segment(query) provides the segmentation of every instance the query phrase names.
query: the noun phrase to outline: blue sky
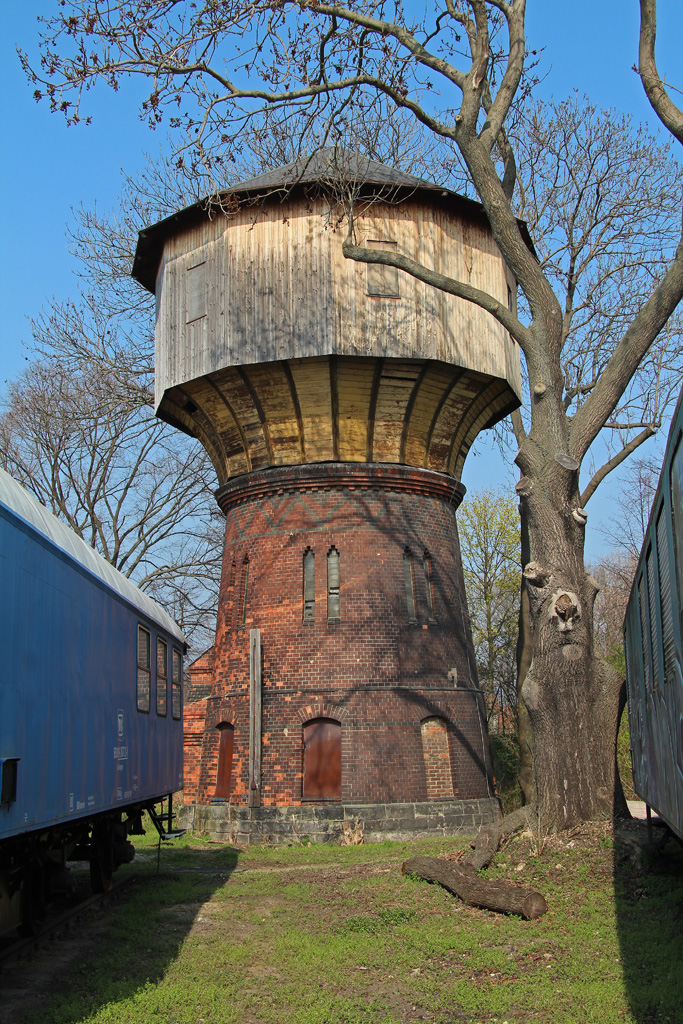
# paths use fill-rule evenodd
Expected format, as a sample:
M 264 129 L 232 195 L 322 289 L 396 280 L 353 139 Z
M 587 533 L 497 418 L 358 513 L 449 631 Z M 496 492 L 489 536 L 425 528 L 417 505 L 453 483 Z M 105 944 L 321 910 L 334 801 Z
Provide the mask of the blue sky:
M 68 129 L 58 115 L 51 115 L 45 104 L 36 104 L 16 58 L 15 45 L 35 53 L 38 32 L 36 18 L 56 8 L 56 0 L 24 0 L 19 4 L 5 5 L 0 53 L 0 87 L 3 94 L 0 177 L 2 252 L 0 299 L 3 313 L 0 340 L 0 384 L 19 373 L 28 354 L 23 343 L 29 342 L 28 317 L 36 317 L 49 297 L 67 298 L 77 287 L 65 237 L 71 209 L 81 204 L 109 209 L 120 187 L 120 169 L 133 172 L 143 164 L 143 153 L 157 153 L 164 138 L 149 131 L 139 120 L 136 103 L 141 94 L 134 85 L 114 94 L 104 88 L 93 90 L 88 101 L 94 124 Z M 543 65 L 548 72 L 540 92 L 562 98 L 576 88 L 601 106 L 612 106 L 656 127 L 656 122 L 632 66 L 637 60 L 638 0 L 528 0 L 527 30 L 532 47 L 544 48 Z M 660 69 L 672 83 L 683 89 L 683 69 L 680 56 L 683 37 L 683 1 L 660 0 L 657 53 Z M 477 489 L 496 480 L 512 479 L 501 464 L 480 445 L 481 454 L 469 458 L 464 479 L 469 489 Z M 610 488 L 604 486 L 591 503 L 591 526 L 608 514 Z M 598 530 L 588 530 L 588 553 L 598 551 L 602 544 Z

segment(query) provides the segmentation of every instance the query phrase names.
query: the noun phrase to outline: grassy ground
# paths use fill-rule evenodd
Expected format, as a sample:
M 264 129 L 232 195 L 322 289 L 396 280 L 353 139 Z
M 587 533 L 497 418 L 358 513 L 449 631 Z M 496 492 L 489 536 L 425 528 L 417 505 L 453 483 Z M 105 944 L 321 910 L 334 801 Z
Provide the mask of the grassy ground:
M 401 861 L 417 853 L 438 854 L 466 843 L 438 840 L 410 844 L 388 843 L 343 848 L 327 846 L 237 850 L 189 837 L 161 851 L 161 873 L 156 877 L 156 850 L 146 837 L 131 868 L 138 876 L 123 904 L 109 911 L 104 940 L 45 999 L 34 1024 L 283 1024 L 401 1024 L 411 1022 L 544 1022 L 580 1024 L 679 1022 L 683 1019 L 682 979 L 683 854 L 674 843 L 644 862 L 636 841 L 615 839 L 611 826 L 600 825 L 552 838 L 530 835 L 512 840 L 499 856 L 491 874 L 532 884 L 546 895 L 550 911 L 538 921 L 526 922 L 467 907 L 440 888 L 400 875 Z

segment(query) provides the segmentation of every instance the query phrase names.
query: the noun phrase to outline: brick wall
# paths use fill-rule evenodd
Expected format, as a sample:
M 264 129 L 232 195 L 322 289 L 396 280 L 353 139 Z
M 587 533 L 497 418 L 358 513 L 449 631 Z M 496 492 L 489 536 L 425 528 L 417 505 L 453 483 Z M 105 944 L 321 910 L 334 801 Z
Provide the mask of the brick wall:
M 323 464 L 253 474 L 224 488 L 218 497 L 227 514 L 223 570 L 215 647 L 192 666 L 192 683 L 186 711 L 186 801 L 210 802 L 215 790 L 220 721 L 235 725 L 231 804 L 245 805 L 248 797 L 249 673 L 249 629 L 261 629 L 263 681 L 262 805 L 283 806 L 302 803 L 302 724 L 316 717 L 334 717 L 342 725 L 342 803 L 421 802 L 446 792 L 449 772 L 452 794 L 461 799 L 492 796 L 489 751 L 473 664 L 455 516 L 463 488 L 439 474 L 396 466 Z M 441 719 L 440 782 L 429 782 L 422 723 L 435 717 Z M 328 621 L 328 554 L 333 548 L 339 555 L 339 621 Z M 315 556 L 313 621 L 304 621 L 304 556 L 308 550 Z M 411 553 L 414 615 L 406 594 L 405 552 Z

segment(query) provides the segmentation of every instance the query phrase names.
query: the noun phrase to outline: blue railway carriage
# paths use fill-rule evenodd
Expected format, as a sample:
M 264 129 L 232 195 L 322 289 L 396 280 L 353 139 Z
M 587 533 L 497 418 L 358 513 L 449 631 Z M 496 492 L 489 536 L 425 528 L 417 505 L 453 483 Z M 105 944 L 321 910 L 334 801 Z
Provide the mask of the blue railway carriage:
M 663 466 L 624 622 L 629 720 L 634 787 L 642 799 L 662 817 L 679 838 L 683 838 L 683 391 L 674 414 Z
M 0 615 L 5 636 L 0 697 L 0 932 L 16 925 L 30 933 L 39 918 L 50 890 L 68 883 L 67 859 L 89 859 L 94 890 L 109 888 L 113 869 L 134 856 L 128 835 L 142 832 L 141 812 L 182 787 L 182 661 L 186 646 L 182 632 L 169 615 L 53 516 L 6 473 L 0 469 Z

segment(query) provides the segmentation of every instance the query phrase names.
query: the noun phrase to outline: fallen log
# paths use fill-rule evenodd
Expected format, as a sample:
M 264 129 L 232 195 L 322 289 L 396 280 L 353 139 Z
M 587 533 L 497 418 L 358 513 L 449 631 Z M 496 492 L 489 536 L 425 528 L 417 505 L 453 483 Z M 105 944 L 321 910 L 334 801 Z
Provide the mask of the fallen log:
M 405 861 L 402 868 L 403 874 L 413 875 L 430 882 L 436 882 L 468 904 L 499 912 L 519 915 L 528 920 L 539 918 L 547 911 L 547 905 L 543 896 L 539 892 L 511 882 L 485 879 L 479 876 L 472 866 L 446 861 L 437 858 L 417 856 Z
M 499 847 L 502 840 L 522 828 L 528 827 L 531 813 L 530 808 L 526 806 L 511 813 L 501 820 L 482 827 L 477 835 L 473 850 L 465 856 L 463 863 L 470 865 L 477 870 L 488 867 Z

